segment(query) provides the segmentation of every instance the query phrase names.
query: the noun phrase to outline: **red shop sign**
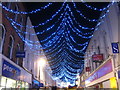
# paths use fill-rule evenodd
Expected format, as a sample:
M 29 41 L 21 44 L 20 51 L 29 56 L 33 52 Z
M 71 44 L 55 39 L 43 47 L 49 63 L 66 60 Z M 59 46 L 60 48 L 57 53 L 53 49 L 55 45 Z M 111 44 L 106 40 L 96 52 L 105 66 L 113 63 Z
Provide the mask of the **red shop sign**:
M 92 58 L 93 62 L 98 61 L 102 61 L 103 59 L 103 54 L 96 54 L 92 55 Z
M 86 72 L 89 72 L 90 71 L 90 67 L 86 67 Z

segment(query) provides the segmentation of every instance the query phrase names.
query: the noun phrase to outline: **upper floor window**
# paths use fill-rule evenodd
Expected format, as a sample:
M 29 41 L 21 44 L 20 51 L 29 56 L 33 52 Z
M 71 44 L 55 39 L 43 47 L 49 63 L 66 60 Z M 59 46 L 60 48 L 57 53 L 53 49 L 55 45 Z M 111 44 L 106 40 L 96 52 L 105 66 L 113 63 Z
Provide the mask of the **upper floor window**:
M 9 40 L 8 51 L 8 58 L 12 59 L 13 46 L 14 42 L 13 36 L 10 36 Z
M 21 25 L 20 30 L 22 31 L 23 20 L 23 16 L 21 14 L 20 16 L 20 23 Z
M 15 6 L 14 11 L 18 11 L 18 5 L 16 3 Z M 15 16 L 14 19 L 16 22 L 17 20 L 18 15 L 16 14 L 13 15 Z
M 118 4 L 119 10 L 120 12 L 120 1 Z
M 16 52 L 20 51 L 20 46 L 21 45 L 17 44 Z M 19 64 L 20 58 L 17 58 L 16 60 L 16 64 Z
M 2 52 L 3 45 L 5 37 L 5 28 L 1 23 L 0 26 L 0 52 Z
M 98 48 L 97 46 L 98 54 L 102 53 L 100 51 L 100 47 L 98 45 Z
M 9 10 L 10 8 L 11 2 L 6 2 L 5 5 Z

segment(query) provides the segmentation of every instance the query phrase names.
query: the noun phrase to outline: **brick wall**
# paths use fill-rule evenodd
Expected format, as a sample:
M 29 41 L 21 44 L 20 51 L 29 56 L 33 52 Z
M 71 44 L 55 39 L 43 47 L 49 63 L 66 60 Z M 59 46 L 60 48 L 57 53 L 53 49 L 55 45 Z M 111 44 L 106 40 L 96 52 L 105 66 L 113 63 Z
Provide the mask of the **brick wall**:
M 13 51 L 12 56 L 13 54 L 13 58 L 11 60 L 16 63 L 17 57 L 16 59 L 16 54 L 17 44 L 21 45 L 20 46 L 20 50 L 23 51 L 24 49 L 24 43 L 21 38 L 20 38 L 11 24 L 11 22 L 6 18 L 5 14 L 7 14 L 10 18 L 14 19 L 15 18 L 15 14 L 5 11 L 7 10 L 2 10 L 2 23 L 4 26 L 6 30 L 5 38 L 3 46 L 3 52 L 2 52 L 7 58 L 8 56 L 8 48 L 10 36 L 12 35 L 14 39 Z M 25 11 L 25 9 L 22 3 L 21 2 L 17 3 L 18 2 L 14 2 L 12 3 L 11 3 L 11 7 L 9 8 L 14 9 L 15 7 L 15 5 L 17 5 L 19 9 L 17 10 L 21 11 Z M 26 25 L 26 15 L 21 14 L 23 18 L 23 23 L 21 24 Z M 20 15 L 17 15 L 17 21 L 16 22 L 20 23 Z M 18 60 L 21 60 L 19 61 L 19 65 L 22 66 L 23 60 L 22 58 Z M 11 2 L 6 2 L 8 3 L 3 3 L 3 5 L 7 5 L 5 4 L 9 3 Z M 25 28 L 22 28 L 23 31 L 25 31 Z

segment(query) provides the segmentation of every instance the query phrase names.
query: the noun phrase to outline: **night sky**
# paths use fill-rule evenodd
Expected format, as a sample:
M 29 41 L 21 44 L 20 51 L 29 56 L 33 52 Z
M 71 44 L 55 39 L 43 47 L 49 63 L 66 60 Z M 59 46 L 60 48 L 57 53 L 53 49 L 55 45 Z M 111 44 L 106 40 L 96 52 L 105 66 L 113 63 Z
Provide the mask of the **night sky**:
M 61 6 L 62 6 L 63 2 L 55 2 L 50 6 L 48 6 L 50 7 L 44 10 L 41 10 L 40 12 L 32 14 L 29 15 L 31 19 L 33 25 L 38 25 L 38 24 L 43 22 L 46 21 L 46 20 L 51 18 L 54 13 L 55 15 L 56 10 L 57 12 Z M 91 19 L 98 19 L 101 13 L 100 11 L 96 11 L 88 8 L 82 3 L 80 2 L 76 2 L 76 5 L 79 11 L 80 9 L 84 15 L 85 16 Z M 79 15 L 80 14 L 76 12 L 72 3 L 73 2 L 67 2 L 69 5 L 77 21 L 79 21 L 79 23 L 83 26 L 91 27 L 91 28 L 96 26 L 97 23 L 95 22 L 89 22 Z M 29 11 L 34 10 L 38 8 L 42 7 L 48 4 L 47 2 L 29 2 L 25 3 L 27 7 L 28 12 Z M 40 26 L 37 28 L 35 28 L 36 32 L 41 31 L 45 29 L 55 23 L 60 16 L 61 13 L 59 13 L 54 19 L 44 26 Z M 107 6 L 109 4 L 105 2 L 89 2 L 86 4 L 93 6 L 93 7 L 102 8 Z M 41 40 L 45 38 L 51 34 L 53 32 L 49 31 L 51 32 L 48 32 L 42 35 L 40 35 L 37 37 Z M 85 30 L 82 32 L 89 32 L 89 30 Z M 79 43 L 81 41 L 84 42 L 84 40 L 78 40 Z M 56 27 L 57 29 L 57 24 Z M 61 12 L 63 12 L 62 10 Z M 53 31 L 54 33 L 54 30 Z
M 64 2 L 54 2 L 53 4 L 46 9 L 41 11 L 37 13 L 31 14 L 29 15 L 31 19 L 33 25 L 38 25 L 38 23 L 41 23 L 51 18 L 56 12 L 57 11 L 59 10 L 63 3 Z M 102 11 L 96 11 L 85 6 L 84 3 L 79 2 L 75 2 L 75 3 L 77 7 L 77 9 L 81 11 L 83 15 L 91 19 L 99 19 L 101 12 Z M 90 22 L 79 15 L 79 13 L 77 13 L 72 2 L 68 2 L 65 4 L 68 4 L 71 9 L 71 10 L 72 11 L 75 18 L 79 24 L 85 27 L 87 27 L 91 28 L 95 27 L 98 22 Z M 28 12 L 29 11 L 34 10 L 38 8 L 42 7 L 48 4 L 47 2 L 29 2 L 25 3 L 27 7 Z M 35 28 L 36 32 L 40 32 L 46 29 L 55 23 L 58 19 L 63 11 L 63 8 L 59 14 L 58 12 L 58 15 L 52 20 L 48 23 L 43 26 L 39 26 L 38 28 Z M 53 29 L 41 35 L 38 35 L 38 37 L 40 41 L 45 39 L 50 36 L 51 36 L 52 32 L 53 34 L 59 26 L 62 20 L 62 18 L 55 26 Z M 74 52 L 72 51 L 72 53 L 70 51 L 62 47 L 60 47 L 60 48 L 53 52 L 48 54 L 46 53 L 47 56 L 52 55 L 54 53 L 58 52 L 59 49 L 62 48 L 66 50 L 69 54 L 70 56 L 74 57 L 74 58 L 79 60 L 83 60 L 83 58 L 79 58 L 75 56 L 76 55 L 80 56 L 79 55 L 83 56 L 85 55 L 77 52 Z M 81 43 L 85 43 L 85 42 L 90 40 L 91 39 L 86 39 L 80 38 L 80 37 L 76 35 L 76 33 L 71 31 L 70 34 L 73 38 L 74 36 L 75 41 L 80 44 Z M 90 2 L 86 4 L 97 8 L 102 8 L 107 6 L 108 4 L 109 3 L 98 2 L 94 3 L 96 2 Z M 80 28 L 78 29 L 85 33 L 87 32 L 91 32 L 95 30 L 88 30 L 90 29 L 85 30 L 79 27 L 73 19 L 73 24 L 75 25 L 71 27 L 73 27 Z M 73 46 L 74 46 L 78 49 L 82 49 L 83 48 L 82 46 L 80 47 L 75 44 L 73 43 L 75 42 L 71 42 Z M 71 65 L 69 64 L 72 68 L 77 69 L 78 69 L 78 67 L 79 66 L 75 67 L 75 64 L 77 64 L 77 62 L 74 62 L 74 64 Z M 52 68 L 53 72 L 53 74 L 59 72 L 55 70 L 58 68 Z M 66 25 L 65 27 L 68 28 L 65 30 L 70 30 L 71 28 Z M 57 57 L 57 55 L 51 59 L 48 59 L 48 61 L 49 61 Z M 67 13 L 69 13 L 69 16 L 71 12 L 68 11 L 70 10 L 67 10 Z M 70 71 L 72 73 L 76 73 L 78 72 L 73 72 L 69 70 L 67 71 Z M 81 61 L 81 64 L 83 64 L 85 62 Z M 52 67 L 53 63 L 50 63 L 50 67 L 51 65 Z M 63 42 L 65 38 L 62 38 L 62 40 Z M 53 64 L 61 63 L 60 62 L 56 62 L 56 63 Z M 42 46 L 44 43 L 41 42 Z M 63 52 L 62 50 L 59 54 Z M 79 67 L 80 68 L 82 69 L 81 66 Z M 63 77 L 60 79 L 64 78 L 66 77 Z M 51 46 L 49 49 L 52 48 Z M 69 17 L 73 18 L 72 17 L 72 16 Z M 85 51 L 86 50 L 82 51 L 85 52 Z M 71 54 L 73 53 L 75 53 L 73 54 L 75 55 Z M 69 23 L 71 23 L 70 21 Z M 45 43 L 47 43 L 46 41 Z M 73 63 L 73 61 L 71 62 Z M 67 44 L 67 41 L 66 42 Z

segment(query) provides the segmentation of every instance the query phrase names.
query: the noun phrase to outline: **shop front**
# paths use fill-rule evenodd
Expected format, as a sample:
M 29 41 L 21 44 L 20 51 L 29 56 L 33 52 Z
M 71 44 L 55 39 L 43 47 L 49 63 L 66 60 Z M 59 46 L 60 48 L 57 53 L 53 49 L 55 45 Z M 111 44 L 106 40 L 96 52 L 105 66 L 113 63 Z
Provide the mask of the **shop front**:
M 113 59 L 109 59 L 103 63 L 98 69 L 97 67 L 97 70 L 92 73 L 91 74 L 85 81 L 85 83 L 86 87 L 95 88 L 117 88 L 117 84 L 115 75 L 113 71 L 112 60 Z
M 0 85 L 2 88 L 16 88 L 17 84 L 17 83 L 19 80 L 20 75 L 21 71 L 20 69 L 10 63 L 4 59 L 2 59 L 2 75 L 0 76 L 1 80 Z
M 16 80 L 2 76 L 0 76 L 1 80 L 0 85 L 1 88 L 29 88 L 29 84 L 27 82 L 23 82 L 18 80 Z
M 29 83 L 22 80 L 21 81 L 21 76 L 22 68 L 17 65 L 5 57 L 4 59 L 4 55 L 2 59 L 0 62 L 1 64 L 2 62 L 1 66 L 0 70 L 1 68 L 0 81 L 0 89 L 3 88 L 21 88 L 26 89 L 24 88 L 28 89 L 29 87 Z

